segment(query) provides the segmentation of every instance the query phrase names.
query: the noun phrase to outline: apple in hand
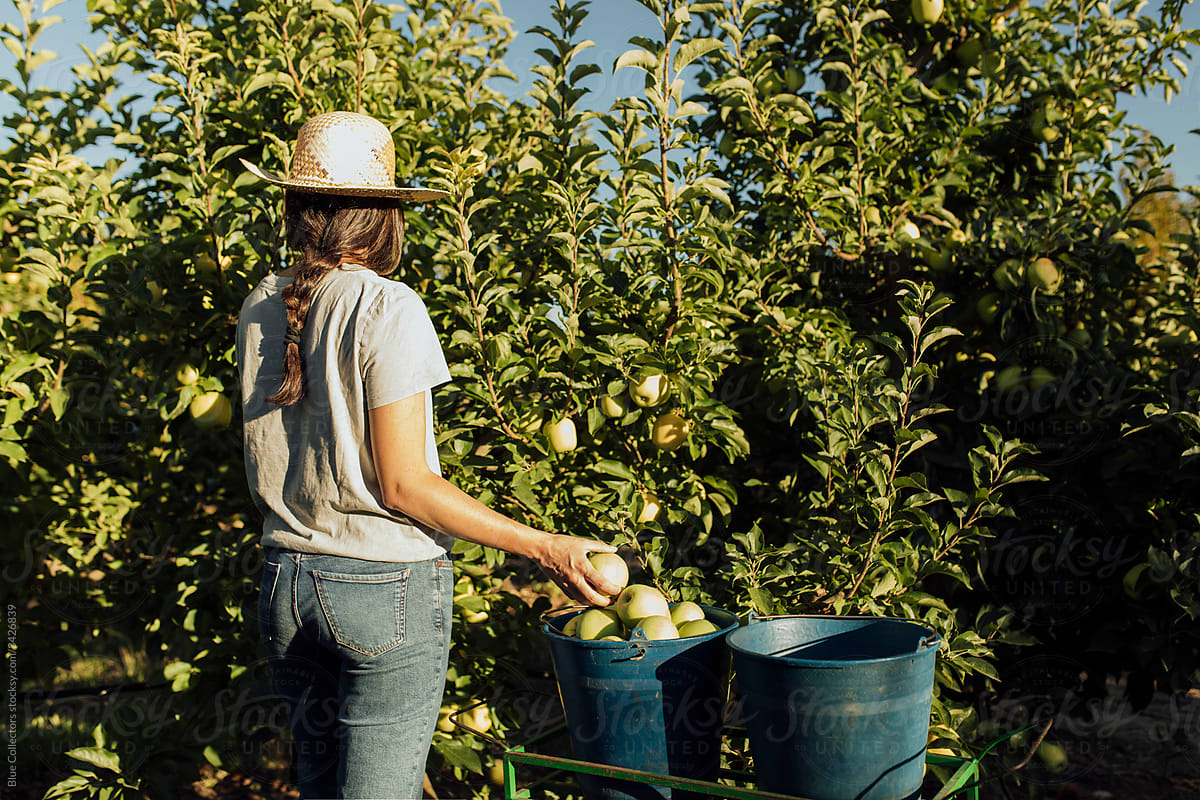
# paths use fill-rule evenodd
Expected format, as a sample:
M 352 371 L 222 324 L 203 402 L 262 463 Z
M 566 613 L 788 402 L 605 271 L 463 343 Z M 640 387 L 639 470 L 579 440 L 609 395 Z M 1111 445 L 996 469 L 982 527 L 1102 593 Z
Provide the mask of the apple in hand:
M 616 553 L 592 553 L 588 557 L 592 564 L 605 578 L 609 582 L 619 587 L 617 591 L 623 590 L 628 583 L 629 577 L 628 566 L 622 557 Z
M 670 610 L 666 599 L 660 591 L 654 587 L 642 584 L 633 584 L 626 587 L 618 596 L 614 608 L 622 623 L 631 628 L 639 621 L 650 616 L 663 616 L 670 620 Z

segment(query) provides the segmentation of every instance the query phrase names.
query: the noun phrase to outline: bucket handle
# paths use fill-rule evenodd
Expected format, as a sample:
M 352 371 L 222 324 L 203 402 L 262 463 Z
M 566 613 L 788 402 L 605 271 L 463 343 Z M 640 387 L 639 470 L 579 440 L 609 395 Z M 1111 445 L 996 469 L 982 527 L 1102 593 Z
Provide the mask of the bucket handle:
M 579 605 L 571 605 L 551 609 L 544 612 L 540 615 L 539 619 L 541 623 L 549 624 L 554 620 L 575 611 L 588 609 L 591 606 Z
M 631 632 L 628 640 L 630 645 L 629 650 L 637 653 L 623 660 L 632 661 L 638 661 L 646 657 L 647 648 L 643 645 L 651 640 L 646 636 L 644 629 L 640 625 L 636 625 Z

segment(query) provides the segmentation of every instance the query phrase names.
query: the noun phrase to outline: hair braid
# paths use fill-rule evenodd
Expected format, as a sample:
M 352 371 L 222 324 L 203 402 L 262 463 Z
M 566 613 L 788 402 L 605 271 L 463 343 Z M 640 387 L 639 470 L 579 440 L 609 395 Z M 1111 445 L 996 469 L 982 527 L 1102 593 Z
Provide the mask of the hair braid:
M 399 203 L 365 199 L 288 191 L 284 196 L 288 247 L 301 253 L 302 257 L 295 267 L 293 281 L 282 292 L 287 326 L 282 363 L 282 379 L 280 389 L 267 400 L 275 405 L 293 405 L 305 396 L 305 367 L 299 339 L 304 330 L 315 290 L 328 273 L 348 261 L 360 264 L 382 275 L 391 273 L 399 263 L 403 245 L 404 219 Z
M 282 296 L 286 312 L 288 333 L 295 332 L 297 339 L 304 330 L 314 290 L 323 278 L 336 266 L 323 259 L 314 259 L 307 253 L 305 258 L 297 267 L 292 283 L 283 289 Z M 283 358 L 283 379 L 280 389 L 267 401 L 277 405 L 291 405 L 300 401 L 305 394 L 305 369 L 299 341 L 285 339 Z

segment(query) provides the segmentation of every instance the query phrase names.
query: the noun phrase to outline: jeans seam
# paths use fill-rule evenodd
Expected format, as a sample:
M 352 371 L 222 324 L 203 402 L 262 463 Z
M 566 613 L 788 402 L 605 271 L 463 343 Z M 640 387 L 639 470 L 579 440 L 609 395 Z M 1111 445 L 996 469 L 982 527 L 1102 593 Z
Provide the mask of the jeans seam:
M 436 631 L 440 634 L 442 633 L 442 616 L 441 605 L 443 576 L 440 562 L 435 561 L 434 568 L 435 585 L 434 596 L 434 626 Z
M 291 595 L 291 604 L 294 621 L 298 631 L 303 629 L 303 625 L 298 607 L 298 595 L 299 581 L 301 569 L 300 557 L 300 553 L 293 553 L 293 573 Z
M 264 572 L 273 566 L 270 590 L 267 594 L 266 608 L 265 609 L 266 619 L 259 622 L 265 622 L 263 629 L 265 632 L 265 637 L 268 642 L 274 639 L 275 594 L 278 586 L 278 581 L 281 565 L 276 562 L 267 562 L 264 566 Z

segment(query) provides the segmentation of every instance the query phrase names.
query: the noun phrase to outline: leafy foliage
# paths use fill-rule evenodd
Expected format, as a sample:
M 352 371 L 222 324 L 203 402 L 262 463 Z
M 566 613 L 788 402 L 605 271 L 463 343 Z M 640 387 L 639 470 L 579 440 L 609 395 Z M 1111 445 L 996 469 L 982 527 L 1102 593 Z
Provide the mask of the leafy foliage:
M 1134 700 L 1189 686 L 1200 663 L 1195 637 L 1197 522 L 1197 208 L 1167 182 L 1167 149 L 1115 111 L 1120 94 L 1177 89 L 1197 33 L 1180 29 L 1181 1 L 1147 15 L 1135 1 L 1057 0 L 1002 9 L 950 1 L 939 23 L 917 25 L 906 3 L 624 0 L 650 30 L 609 66 L 588 61 L 587 3 L 555 0 L 526 98 L 503 93 L 512 25 L 489 0 L 411 0 L 394 9 L 360 0 L 89 0 L 92 24 L 109 38 L 55 90 L 36 85 L 34 70 L 54 60 L 36 41 L 51 20 L 14 0 L 25 26 L 0 29 L 19 78 L 0 87 L 16 104 L 3 165 L 0 403 L 7 552 L 5 592 L 19 610 L 26 696 L 29 738 L 60 736 L 86 769 L 47 757 L 35 773 L 53 797 L 120 789 L 168 797 L 206 770 L 238 770 L 266 781 L 284 771 L 286 735 L 256 646 L 257 514 L 246 492 L 237 429 L 205 430 L 188 413 L 199 393 L 237 394 L 232 336 L 241 299 L 263 275 L 284 265 L 277 193 L 262 191 L 237 158 L 285 172 L 295 128 L 314 112 L 354 108 L 384 119 L 395 133 L 399 176 L 449 190 L 453 199 L 409 214 L 409 249 L 399 276 L 425 297 L 456 379 L 435 396 L 443 469 L 460 487 L 533 526 L 613 540 L 668 594 L 754 613 L 880 614 L 922 619 L 942 636 L 933 734 L 971 748 L 987 744 L 989 692 L 1020 679 L 1029 653 L 1069 658 L 1094 684 L 1123 671 Z M 548 674 L 536 631 L 540 615 L 562 599 L 523 562 L 477 546 L 462 546 L 447 708 L 487 700 L 496 732 L 518 738 L 550 713 L 511 699 Z M 465 792 L 490 761 L 481 741 L 451 728 L 435 737 L 437 781 Z M 70 676 L 98 656 L 104 682 L 137 687 L 77 712 Z M 588 104 L 589 81 L 624 70 L 642 79 L 640 91 L 602 110 Z M 654 423 L 673 414 L 690 426 L 678 449 L 656 445 Z M 629 386 L 661 373 L 670 389 L 659 404 L 638 405 Z M 565 418 L 577 428 L 579 446 L 556 451 L 542 431 Z M 1065 578 L 1087 599 L 1053 594 Z

